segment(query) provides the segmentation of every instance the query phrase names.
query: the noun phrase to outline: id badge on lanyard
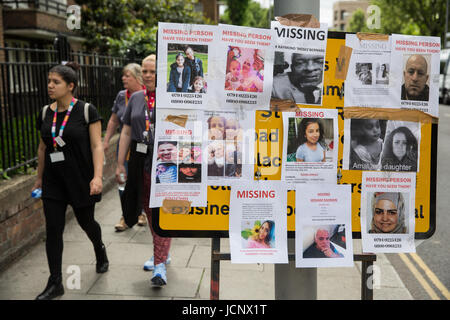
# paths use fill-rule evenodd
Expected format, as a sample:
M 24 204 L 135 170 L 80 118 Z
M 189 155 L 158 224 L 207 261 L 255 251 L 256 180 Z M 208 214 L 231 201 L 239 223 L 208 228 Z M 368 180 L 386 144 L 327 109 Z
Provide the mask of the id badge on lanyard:
M 56 131 L 57 109 L 56 105 L 55 112 L 53 118 L 51 131 L 53 140 L 54 152 L 50 153 L 50 159 L 52 163 L 61 162 L 65 160 L 64 153 L 61 151 L 57 151 L 57 144 L 61 147 L 65 146 L 66 144 L 62 138 L 63 132 L 66 126 L 72 110 L 76 101 L 73 97 L 70 104 L 60 128 L 59 134 L 60 135 L 56 136 Z
M 61 151 L 56 151 L 51 153 L 50 154 L 50 159 L 52 163 L 61 162 L 65 160 L 64 155 L 65 154 Z

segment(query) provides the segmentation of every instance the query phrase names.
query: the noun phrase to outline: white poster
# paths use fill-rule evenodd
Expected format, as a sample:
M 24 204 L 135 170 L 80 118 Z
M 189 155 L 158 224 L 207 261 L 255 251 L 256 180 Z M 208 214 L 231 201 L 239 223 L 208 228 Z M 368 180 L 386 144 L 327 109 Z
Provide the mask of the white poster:
M 275 50 L 274 73 L 272 93 L 272 97 L 278 99 L 286 99 L 291 100 L 298 104 L 322 106 L 323 84 L 326 48 L 327 42 L 327 26 L 322 24 L 320 28 L 306 28 L 282 25 L 277 21 L 272 21 L 271 26 L 275 36 Z
M 202 138 L 203 132 L 203 111 L 197 110 L 165 109 L 156 109 L 156 128 L 153 158 L 152 170 L 150 202 L 150 207 L 161 207 L 164 199 L 173 200 L 186 200 L 190 201 L 192 207 L 205 207 L 207 204 L 206 163 Z
M 311 109 L 303 108 L 299 111 L 295 112 L 283 112 L 283 128 L 284 130 L 282 176 L 281 180 L 286 182 L 291 185 L 295 183 L 323 183 L 336 184 L 337 180 L 338 144 L 338 131 L 337 110 L 333 109 Z
M 286 214 L 287 202 L 287 187 L 282 181 L 243 181 L 231 184 L 229 223 L 229 235 L 232 263 L 288 263 L 287 242 L 287 218 Z
M 336 185 L 308 184 L 306 185 L 296 185 L 296 204 L 295 229 L 296 267 L 353 267 L 352 227 L 351 224 L 351 185 Z
M 390 92 L 389 76 L 391 67 L 391 49 L 390 51 L 391 40 L 387 41 L 359 40 L 355 34 L 346 34 L 346 46 L 353 48 L 345 85 L 345 93 L 344 106 L 377 107 L 399 107 L 398 103 Z
M 156 93 L 158 105 L 167 108 L 206 109 L 212 92 L 211 83 L 213 82 L 210 76 L 210 66 L 218 62 L 213 59 L 212 48 L 216 41 L 218 27 L 209 25 L 182 24 L 172 23 L 163 23 L 159 22 L 158 27 L 157 84 Z
M 373 119 L 344 119 L 344 126 L 343 170 L 350 170 L 394 171 L 403 172 L 419 172 L 421 127 L 419 122 Z
M 232 181 L 253 180 L 254 167 L 255 115 L 254 111 L 241 112 L 233 111 L 204 111 L 204 127 L 208 129 L 204 131 L 204 143 L 207 147 L 207 181 L 208 185 L 219 186 L 228 186 Z
M 393 86 L 392 90 L 396 100 L 395 104 L 407 109 L 414 109 L 426 112 L 434 116 L 438 117 L 439 105 L 439 85 L 440 63 L 440 37 L 410 36 L 393 34 L 391 47 L 392 51 L 391 56 L 391 69 L 390 80 Z
M 228 25 L 219 25 L 219 42 L 214 46 L 215 54 L 219 62 L 214 66 L 215 70 L 214 99 L 210 105 L 210 109 L 219 110 L 227 110 L 227 108 L 242 108 L 245 110 L 268 110 L 270 105 L 270 99 L 272 87 L 273 63 L 274 51 L 272 30 Z
M 363 252 L 368 253 L 384 253 L 415 252 L 414 233 L 415 235 L 415 196 L 416 174 L 412 173 L 384 172 L 363 172 L 362 181 L 361 208 L 361 231 Z

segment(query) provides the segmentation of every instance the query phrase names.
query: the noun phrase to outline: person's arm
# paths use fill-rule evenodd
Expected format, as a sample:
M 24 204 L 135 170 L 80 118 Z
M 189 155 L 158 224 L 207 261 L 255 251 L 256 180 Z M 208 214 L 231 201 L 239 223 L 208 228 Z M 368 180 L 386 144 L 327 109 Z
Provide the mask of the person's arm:
M 37 174 L 37 178 L 33 186 L 32 191 L 39 188 L 42 188 L 42 182 L 43 174 L 45 163 L 45 156 L 46 146 L 42 139 L 43 138 L 40 138 L 40 142 L 38 148 L 38 161 Z
M 105 136 L 103 142 L 103 148 L 105 152 L 107 151 L 109 147 L 109 143 L 110 139 L 114 134 L 114 133 L 119 126 L 120 124 L 119 119 L 116 113 L 112 113 L 108 123 Z
M 182 73 L 186 73 L 182 76 L 184 77 L 182 81 L 183 81 L 182 92 L 187 92 L 189 86 L 191 75 L 191 71 L 190 67 L 186 65 L 185 68 L 185 72 Z
M 130 146 L 131 140 L 131 126 L 124 124 L 124 125 L 121 132 L 119 144 L 118 158 L 116 172 L 116 181 L 120 184 L 124 183 L 125 181 L 120 180 L 120 174 L 123 174 L 125 180 L 127 179 L 126 170 L 124 165 L 126 156 L 128 152 Z
M 97 121 L 90 124 L 89 127 L 89 132 L 91 148 L 93 160 L 94 168 L 94 176 L 90 183 L 90 195 L 94 195 L 102 193 L 102 181 L 103 173 L 104 153 L 101 138 L 101 121 Z

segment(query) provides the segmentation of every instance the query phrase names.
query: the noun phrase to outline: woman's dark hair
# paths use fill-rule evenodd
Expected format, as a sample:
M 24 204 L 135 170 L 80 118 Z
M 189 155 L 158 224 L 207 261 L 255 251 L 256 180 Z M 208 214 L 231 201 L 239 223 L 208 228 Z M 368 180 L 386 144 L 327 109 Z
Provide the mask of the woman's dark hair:
M 387 76 L 387 65 L 386 64 L 382 64 L 383 67 L 384 65 L 384 71 L 383 69 L 382 76 L 383 78 Z
M 300 146 L 301 145 L 307 141 L 305 136 L 306 134 L 306 130 L 309 124 L 316 123 L 319 125 L 319 130 L 320 136 L 318 142 L 322 145 L 324 142 L 324 132 L 323 125 L 320 119 L 314 118 L 303 118 L 300 123 L 298 141 L 299 141 L 298 145 Z
M 185 57 L 183 53 L 180 52 L 176 55 L 175 60 L 178 59 L 179 56 L 182 56 L 185 60 Z
M 78 85 L 78 73 L 77 73 L 80 68 L 79 64 L 75 62 L 68 62 L 65 64 L 57 65 L 53 67 L 49 70 L 49 73 L 55 73 L 59 75 L 67 84 L 73 83 L 74 84 L 74 88 L 73 89 L 72 94 L 75 94 L 76 89 Z
M 407 145 L 405 157 L 406 157 L 413 161 L 417 161 L 418 144 L 416 138 L 408 127 L 398 127 L 390 133 L 386 139 L 384 146 L 383 151 L 382 159 L 397 159 L 393 152 L 393 137 L 398 133 L 403 133 L 405 136 Z M 401 160 L 403 159 L 398 159 Z

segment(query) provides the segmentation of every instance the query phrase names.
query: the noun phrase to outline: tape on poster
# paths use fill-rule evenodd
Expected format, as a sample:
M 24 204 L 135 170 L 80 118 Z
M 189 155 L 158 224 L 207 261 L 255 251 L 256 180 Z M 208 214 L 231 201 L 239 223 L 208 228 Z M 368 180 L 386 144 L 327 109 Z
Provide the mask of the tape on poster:
M 440 119 L 436 117 L 419 110 L 409 110 L 394 108 L 377 108 L 355 107 L 344 107 L 344 118 L 355 119 L 355 118 L 366 119 L 394 120 L 416 122 L 437 124 Z
M 320 28 L 320 23 L 314 15 L 310 14 L 289 14 L 279 17 L 275 17 L 276 20 L 281 24 L 287 26 L 292 26 L 308 28 Z
M 374 33 L 370 33 L 358 32 L 356 35 L 357 37 L 360 41 L 363 40 L 382 41 L 388 41 L 389 39 L 389 35 L 383 34 Z
M 179 214 L 188 214 L 191 208 L 191 202 L 186 200 L 177 200 L 163 199 L 163 204 L 161 208 L 162 209 L 162 213 Z
M 166 121 L 171 122 L 179 126 L 184 127 L 186 126 L 186 123 L 188 119 L 188 115 L 168 115 L 165 120 Z
M 283 112 L 281 111 L 290 112 L 294 112 L 298 110 L 297 106 L 294 101 L 290 100 L 274 99 L 272 98 L 270 102 L 270 110 L 274 112 Z
M 335 79 L 347 80 L 346 79 L 346 78 L 349 66 L 349 63 L 353 49 L 350 47 L 343 45 L 341 45 L 339 53 L 337 60 L 335 72 Z

